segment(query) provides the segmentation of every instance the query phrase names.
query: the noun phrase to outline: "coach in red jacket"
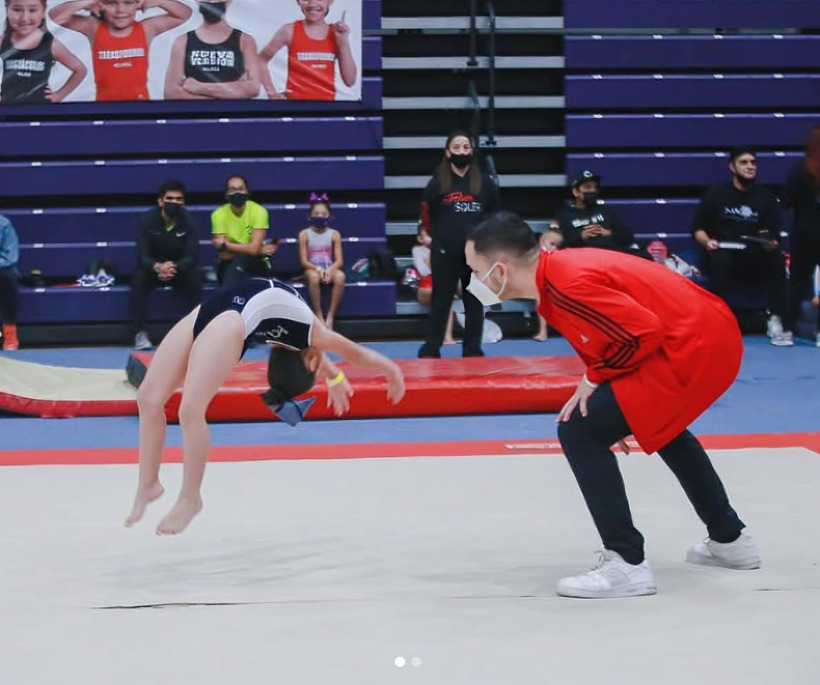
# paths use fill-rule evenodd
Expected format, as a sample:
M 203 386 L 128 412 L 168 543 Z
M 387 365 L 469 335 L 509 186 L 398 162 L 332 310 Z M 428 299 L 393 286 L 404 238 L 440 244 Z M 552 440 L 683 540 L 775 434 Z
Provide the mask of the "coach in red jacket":
M 662 265 L 624 254 L 591 248 L 550 253 L 541 251 L 537 235 L 517 215 L 500 212 L 476 228 L 466 246 L 467 261 L 474 273 L 469 289 L 486 307 L 505 299 L 538 299 L 538 312 L 569 341 L 588 368 L 574 394 L 559 414 L 559 438 L 605 547 L 599 567 L 586 574 L 562 579 L 558 584 L 559 595 L 579 597 L 620 597 L 656 593 L 654 577 L 644 555 L 644 539 L 633 523 L 622 477 L 611 447 L 631 434 L 647 453 L 657 452 L 678 479 L 708 531 L 709 539 L 688 550 L 687 561 L 742 570 L 761 566 L 756 545 L 728 501 L 727 494 L 704 449 L 686 427 L 726 391 L 736 378 L 742 358 L 742 339 L 734 317 L 723 301 Z

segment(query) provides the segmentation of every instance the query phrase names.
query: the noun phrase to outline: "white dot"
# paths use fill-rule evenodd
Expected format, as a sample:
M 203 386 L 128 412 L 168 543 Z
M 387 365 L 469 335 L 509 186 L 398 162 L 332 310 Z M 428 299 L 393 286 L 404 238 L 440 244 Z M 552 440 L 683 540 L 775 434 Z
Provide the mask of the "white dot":
M 406 661 L 403 657 L 400 656 L 395 659 L 395 663 L 396 667 L 401 668 L 405 667 Z
M 412 666 L 416 668 L 420 667 L 422 664 L 422 659 L 419 657 L 414 657 L 411 661 Z

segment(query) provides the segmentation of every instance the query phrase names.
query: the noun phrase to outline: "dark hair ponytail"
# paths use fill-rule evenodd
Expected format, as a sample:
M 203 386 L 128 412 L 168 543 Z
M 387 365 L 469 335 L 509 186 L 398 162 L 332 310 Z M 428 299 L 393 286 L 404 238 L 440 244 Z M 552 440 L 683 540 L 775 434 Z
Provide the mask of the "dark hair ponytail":
M 263 396 L 266 403 L 272 405 L 277 405 L 306 393 L 312 388 L 316 380 L 316 374 L 308 370 L 300 352 L 276 346 L 272 346 L 268 366 L 268 383 L 270 388 Z
M 535 250 L 540 250 L 540 242 L 539 237 L 523 219 L 513 212 L 501 211 L 491 216 L 476 227 L 467 238 L 474 242 L 474 248 L 477 253 L 487 256 L 491 256 L 501 252 L 517 258 L 523 257 Z

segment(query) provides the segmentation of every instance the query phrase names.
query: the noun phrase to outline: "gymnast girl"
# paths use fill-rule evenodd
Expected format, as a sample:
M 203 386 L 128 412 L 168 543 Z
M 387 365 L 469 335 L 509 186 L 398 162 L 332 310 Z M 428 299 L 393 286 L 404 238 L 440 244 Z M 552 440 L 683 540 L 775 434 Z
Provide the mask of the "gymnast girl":
M 242 356 L 252 339 L 261 340 L 273 346 L 268 367 L 269 390 L 262 397 L 275 413 L 292 425 L 300 420 L 312 402 L 293 402 L 294 398 L 308 391 L 318 378 L 324 378 L 328 386 L 328 402 L 338 417 L 347 412 L 353 391 L 344 374 L 325 356 L 325 352 L 336 354 L 354 365 L 377 370 L 387 377 L 387 398 L 396 405 L 405 393 L 403 374 L 393 361 L 330 330 L 317 318 L 295 289 L 274 279 L 253 278 L 212 296 L 175 325 L 159 346 L 138 391 L 139 423 L 139 481 L 132 510 L 124 523 L 128 528 L 142 518 L 147 505 L 160 497 L 165 490 L 158 479 L 166 431 L 165 404 L 178 387 L 182 386 L 179 420 L 183 436 L 183 481 L 177 502 L 155 529 L 158 535 L 180 534 L 202 509 L 201 486 L 210 447 L 210 433 L 206 418 L 206 411 L 212 399 Z

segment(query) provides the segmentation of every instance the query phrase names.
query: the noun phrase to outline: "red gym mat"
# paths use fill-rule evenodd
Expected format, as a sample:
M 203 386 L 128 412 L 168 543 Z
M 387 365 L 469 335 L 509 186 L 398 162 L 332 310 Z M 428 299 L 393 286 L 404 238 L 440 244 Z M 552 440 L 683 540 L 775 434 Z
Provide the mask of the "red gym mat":
M 479 358 L 432 360 L 396 360 L 404 372 L 407 392 L 403 402 L 394 406 L 387 401 L 385 380 L 376 373 L 341 364 L 355 390 L 348 418 L 367 418 L 544 412 L 558 411 L 569 398 L 584 371 L 582 363 L 575 357 L 489 357 Z M 263 421 L 276 419 L 260 397 L 267 389 L 267 361 L 240 362 L 214 399 L 208 410 L 209 421 Z M 327 390 L 323 383 L 318 383 L 308 395 L 318 397 L 306 418 L 315 420 L 333 418 L 332 411 L 326 405 Z M 137 386 L 153 358 L 151 353 L 132 353 L 128 366 L 129 379 Z M 177 422 L 180 395 L 177 391 L 166 407 L 167 420 Z

